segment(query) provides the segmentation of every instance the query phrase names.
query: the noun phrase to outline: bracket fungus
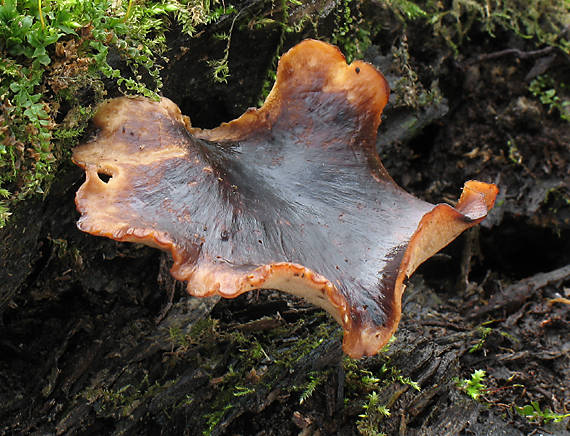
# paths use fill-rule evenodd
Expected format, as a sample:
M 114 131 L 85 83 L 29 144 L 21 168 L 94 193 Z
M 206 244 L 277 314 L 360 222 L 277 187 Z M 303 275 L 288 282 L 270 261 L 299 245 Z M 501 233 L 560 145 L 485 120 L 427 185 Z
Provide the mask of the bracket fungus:
M 164 97 L 158 103 L 142 98 L 116 98 L 101 105 L 94 119 L 96 136 L 73 150 L 73 161 L 84 169 L 87 178 L 76 194 L 76 206 L 81 215 L 77 226 L 85 232 L 122 241 L 139 242 L 170 252 L 173 258 L 172 276 L 187 283 L 188 292 L 196 297 L 217 294 L 228 299 L 254 289 L 275 289 L 298 295 L 328 311 L 344 328 L 343 349 L 352 357 L 376 354 L 394 332 L 401 317 L 401 299 L 407 280 L 417 267 L 465 230 L 485 219 L 498 193 L 496 185 L 468 180 L 456 206 L 431 204 L 416 198 L 397 186 L 382 165 L 375 146 L 382 111 L 388 100 L 389 88 L 383 76 L 371 65 L 358 61 L 348 65 L 338 48 L 319 41 L 305 40 L 280 58 L 275 85 L 261 109 L 251 109 L 235 120 L 208 131 L 194 128 L 174 103 Z

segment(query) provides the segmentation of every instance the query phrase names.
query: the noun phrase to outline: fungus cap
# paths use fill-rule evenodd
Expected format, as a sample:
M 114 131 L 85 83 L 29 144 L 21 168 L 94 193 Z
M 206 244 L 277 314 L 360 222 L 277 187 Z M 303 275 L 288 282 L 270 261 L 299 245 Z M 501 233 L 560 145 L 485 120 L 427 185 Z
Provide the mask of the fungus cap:
M 188 293 L 197 296 L 219 295 L 230 299 L 253 289 L 276 289 L 298 295 L 328 311 L 344 328 L 343 350 L 352 357 L 376 354 L 396 330 L 401 314 L 401 300 L 407 279 L 420 264 L 468 228 L 482 221 L 493 205 L 498 191 L 495 185 L 469 180 L 455 208 L 446 204 L 433 205 L 412 196 L 396 185 L 384 168 L 376 151 L 376 134 L 389 92 L 384 76 L 367 63 L 356 61 L 349 65 L 337 47 L 309 39 L 292 48 L 280 59 L 275 85 L 261 109 L 251 109 L 237 119 L 212 130 L 193 129 L 175 104 L 164 97 L 159 103 L 139 97 L 113 99 L 101 105 L 94 119 L 97 135 L 73 151 L 73 161 L 85 170 L 86 180 L 77 193 L 78 227 L 85 232 L 118 240 L 142 243 L 170 252 L 173 258 L 172 276 L 187 283 Z

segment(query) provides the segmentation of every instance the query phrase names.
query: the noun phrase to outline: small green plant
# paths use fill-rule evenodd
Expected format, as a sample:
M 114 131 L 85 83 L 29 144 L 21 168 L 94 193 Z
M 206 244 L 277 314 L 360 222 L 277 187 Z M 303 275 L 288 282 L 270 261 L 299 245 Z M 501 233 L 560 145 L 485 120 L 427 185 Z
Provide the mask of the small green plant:
M 560 97 L 561 93 L 566 87 L 565 83 L 560 83 L 557 87 L 557 85 L 553 78 L 548 75 L 541 75 L 532 80 L 529 86 L 529 90 L 533 96 L 538 98 L 541 103 L 548 108 L 548 112 L 549 114 L 557 110 L 561 119 L 570 122 L 570 100 Z
M 190 329 L 189 334 L 193 341 L 197 341 L 205 336 L 210 336 L 215 335 L 218 327 L 219 321 L 215 319 L 208 316 L 199 320 L 194 323 Z
M 380 436 L 385 435 L 379 429 L 380 422 L 385 418 L 391 415 L 390 410 L 384 405 L 380 404 L 379 396 L 377 392 L 373 391 L 368 396 L 366 403 L 363 405 L 364 413 L 359 415 L 359 419 L 357 422 L 357 428 L 360 434 L 364 436 Z
M 209 414 L 205 415 L 206 422 L 207 428 L 202 431 L 202 435 L 207 436 L 211 435 L 213 430 L 216 426 L 221 420 L 228 410 L 234 407 L 232 404 L 226 404 L 222 410 L 218 410 Z
M 509 160 L 516 165 L 522 165 L 523 161 L 523 157 L 514 139 L 510 138 L 507 142 Z
M 384 363 L 380 369 L 384 379 L 384 383 L 387 384 L 391 382 L 396 381 L 402 384 L 407 385 L 418 391 L 422 390 L 421 389 L 418 383 L 414 381 L 409 377 L 405 377 L 401 375 L 401 370 L 393 365 L 388 363 Z
M 388 353 L 392 344 L 397 341 L 397 337 L 396 335 L 392 335 L 388 341 L 381 349 L 379 353 L 379 354 L 383 354 Z
M 249 359 L 251 359 L 256 362 L 259 362 L 265 359 L 269 361 L 272 360 L 265 351 L 263 347 L 259 341 L 254 337 L 253 337 L 251 342 L 248 348 L 244 349 L 240 349 L 240 351 L 246 353 Z
M 400 374 L 396 375 L 396 380 L 405 385 L 407 385 L 411 387 L 415 390 L 417 391 L 421 391 L 420 384 L 419 386 L 418 382 L 414 381 L 409 377 L 405 377 Z
M 300 397 L 299 404 L 302 404 L 310 398 L 313 394 L 318 386 L 324 382 L 326 378 L 326 374 L 319 374 L 315 372 L 311 372 L 309 375 L 309 380 L 303 387 L 303 391 Z
M 362 367 L 364 362 L 354 360 L 348 357 L 344 359 L 343 364 L 346 374 L 346 403 L 362 403 L 362 393 L 367 393 L 363 406 L 364 411 L 357 422 L 357 428 L 360 434 L 367 436 L 376 436 L 383 435 L 379 427 L 382 420 L 390 415 L 390 409 L 402 393 L 407 391 L 408 386 L 420 392 L 420 385 L 409 377 L 403 376 L 400 369 L 390 363 L 389 356 L 376 357 L 378 364 L 385 361 L 373 371 Z M 390 396 L 381 402 L 380 397 L 385 394 Z M 398 384 L 406 385 L 401 388 Z M 389 395 L 390 391 L 395 394 Z
M 230 52 L 231 42 L 231 37 L 233 26 L 233 22 L 229 33 L 223 33 L 214 35 L 216 38 L 221 40 L 226 41 L 226 45 L 224 49 L 224 54 L 222 58 L 208 61 L 208 65 L 212 68 L 212 77 L 214 82 L 221 83 L 226 83 L 230 75 L 229 65 L 228 61 Z
M 212 75 L 214 82 L 221 83 L 226 83 L 230 75 L 229 64 L 228 62 L 229 58 L 231 43 L 231 39 L 235 23 L 240 14 L 237 12 L 227 33 L 220 33 L 215 35 L 216 38 L 227 42 L 224 50 L 224 54 L 222 58 L 214 60 L 208 61 L 208 65 L 212 68 Z M 214 16 L 216 20 L 221 16 L 233 14 L 237 11 L 231 6 L 225 7 L 226 6 L 217 9 L 206 21 L 209 22 Z
M 470 379 L 464 379 L 460 380 L 456 378 L 455 381 L 456 385 L 473 399 L 478 400 L 483 393 L 486 389 L 486 386 L 482 383 L 487 373 L 483 370 L 475 370 L 472 375 Z
M 180 328 L 176 327 L 169 327 L 169 339 L 171 343 L 173 353 L 175 351 L 177 353 L 182 354 L 187 351 L 191 344 L 190 336 L 189 338 Z
M 479 329 L 481 336 L 478 342 L 468 350 L 469 353 L 473 353 L 479 351 L 483 346 L 484 345 L 487 338 L 492 331 L 492 328 L 488 327 L 484 327 L 482 325 Z
M 361 380 L 364 385 L 370 388 L 375 389 L 373 388 L 378 388 L 378 383 L 382 380 L 376 377 L 375 377 L 371 371 L 363 370 L 361 370 L 362 375 Z
M 245 396 L 250 394 L 255 393 L 255 389 L 243 386 L 237 386 L 236 384 L 233 394 L 234 397 L 238 397 Z
M 346 356 L 343 363 L 346 374 L 347 391 L 349 396 L 353 393 L 359 394 L 363 392 L 369 392 L 380 390 L 385 386 L 389 385 L 395 382 L 409 386 L 417 391 L 421 391 L 420 384 L 408 377 L 402 375 L 400 369 L 390 363 L 389 359 L 381 365 L 378 371 L 373 372 L 365 368 L 361 368 L 358 362 Z
M 126 393 L 129 391 L 135 391 L 129 383 L 115 391 L 108 389 L 103 389 L 100 391 L 102 404 L 102 408 L 111 410 L 120 409 L 124 407 L 128 404 L 129 400 L 129 394 Z
M 396 16 L 403 21 L 409 20 L 413 20 L 424 17 L 427 17 L 428 14 L 417 4 L 413 1 L 407 0 L 383 0 L 382 2 L 393 11 Z
M 522 407 L 515 406 L 515 410 L 522 416 L 526 417 L 529 421 L 540 421 L 546 423 L 553 421 L 554 422 L 561 422 L 565 419 L 570 418 L 570 413 L 563 414 L 555 413 L 551 409 L 547 408 L 542 410 L 538 402 L 533 400 L 531 403 Z
M 191 406 L 194 401 L 194 399 L 191 394 L 186 394 L 184 397 L 184 399 L 178 403 L 175 407 L 175 408 Z

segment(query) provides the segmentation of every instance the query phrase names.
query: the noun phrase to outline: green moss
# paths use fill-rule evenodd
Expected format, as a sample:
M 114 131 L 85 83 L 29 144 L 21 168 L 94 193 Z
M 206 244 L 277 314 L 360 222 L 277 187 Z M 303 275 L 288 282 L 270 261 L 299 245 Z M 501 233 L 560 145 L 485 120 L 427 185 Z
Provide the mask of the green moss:
M 343 362 L 346 373 L 347 392 L 349 396 L 364 393 L 368 393 L 395 382 L 409 386 L 416 390 L 420 390 L 419 384 L 410 378 L 401 374 L 401 370 L 392 364 L 390 358 L 386 355 L 380 354 L 373 359 L 375 360 L 369 368 L 365 367 L 365 363 L 346 357 Z
M 250 387 L 237 385 L 234 389 L 233 396 L 235 397 L 239 397 L 249 395 L 255 393 L 255 389 Z
M 191 344 L 191 340 L 189 336 L 183 332 L 180 328 L 176 327 L 169 327 L 169 339 L 172 345 L 172 351 L 174 355 L 178 355 L 186 352 Z
M 360 434 L 368 436 L 377 436 L 382 434 L 380 430 L 382 421 L 390 414 L 390 409 L 402 394 L 411 388 L 420 392 L 420 385 L 407 376 L 403 375 L 401 371 L 391 360 L 389 349 L 390 342 L 377 356 L 364 360 L 355 360 L 345 356 L 343 363 L 345 371 L 345 404 L 349 407 L 361 407 L 362 411 L 357 422 L 357 428 Z
M 326 340 L 340 333 L 338 327 L 319 311 L 314 319 L 299 320 L 294 324 L 254 333 L 236 331 L 225 333 L 218 340 L 228 339 L 230 346 L 236 347 L 240 353 L 232 352 L 232 356 L 237 357 L 222 376 L 215 378 L 216 382 L 212 386 L 214 397 L 211 401 L 211 411 L 204 416 L 204 426 L 201 434 L 210 435 L 229 412 L 241 401 L 246 401 L 249 395 L 263 395 L 277 388 L 283 379 L 283 375 Z M 295 391 L 302 391 L 301 398 L 307 400 L 320 383 L 326 379 L 325 373 L 307 373 L 308 381 L 299 387 L 281 386 L 280 389 Z M 296 339 L 283 346 L 283 338 L 289 338 L 294 334 Z M 307 324 L 311 324 L 311 335 L 306 330 Z M 302 332 L 297 338 L 296 332 Z M 224 346 L 224 352 L 229 351 Z
M 404 22 L 420 18 L 424 18 L 428 15 L 416 2 L 409 0 L 383 0 L 382 2 L 386 7 L 390 8 L 393 12 L 400 20 Z
M 487 338 L 492 331 L 493 329 L 489 327 L 480 326 L 478 329 L 480 333 L 481 336 L 478 342 L 470 348 L 468 352 L 470 353 L 474 353 L 481 350 L 483 347 L 485 343 Z
M 226 404 L 222 410 L 215 411 L 205 416 L 207 428 L 202 431 L 202 435 L 208 436 L 212 434 L 212 432 L 224 416 L 233 406 L 230 404 Z
M 404 35 L 400 41 L 392 47 L 392 68 L 399 78 L 395 84 L 392 91 L 395 97 L 393 103 L 393 107 L 405 107 L 417 109 L 434 104 L 438 104 L 442 101 L 442 96 L 437 82 L 433 82 L 429 90 L 424 87 L 419 79 L 418 75 L 412 66 L 406 37 Z
M 305 384 L 295 390 L 302 390 L 299 401 L 299 404 L 302 404 L 308 400 L 313 394 L 319 385 L 320 385 L 326 380 L 327 376 L 326 372 L 320 373 L 315 371 L 308 373 L 308 380 Z
M 546 192 L 543 202 L 543 204 L 547 205 L 550 211 L 555 214 L 559 211 L 560 208 L 564 208 L 570 206 L 570 192 L 566 186 L 558 186 L 550 189 Z
M 10 215 L 10 210 L 18 201 L 47 193 L 60 162 L 69 157 L 69 151 L 83 132 L 96 104 L 105 97 L 104 79 L 114 81 L 124 94 L 139 94 L 156 99 L 162 85 L 159 62 L 166 49 L 166 32 L 173 18 L 187 34 L 192 35 L 198 25 L 207 24 L 234 10 L 220 1 L 193 0 L 182 2 L 170 0 L 115 2 L 111 0 L 92 0 L 26 1 L 4 0 L 0 6 L 0 227 L 4 226 Z M 123 72 L 108 63 L 110 50 L 119 55 L 131 71 Z M 73 108 L 64 121 L 58 124 L 59 110 L 63 107 Z M 88 101 L 78 101 L 77 95 L 91 95 Z
M 236 386 L 235 383 L 238 380 L 243 380 L 246 374 L 245 369 L 240 363 L 240 372 L 235 372 L 232 366 L 219 382 L 212 386 L 215 392 L 215 396 L 212 402 L 211 411 L 203 417 L 205 422 L 202 432 L 203 435 L 210 435 L 222 419 L 234 406 L 232 402 L 238 397 L 253 393 L 255 390 L 246 386 Z
M 216 335 L 217 332 L 218 320 L 212 318 L 208 316 L 195 322 L 192 326 L 190 330 L 190 337 L 196 341 L 203 337 L 207 335 L 210 336 Z
M 193 323 L 188 332 L 180 327 L 174 326 L 169 328 L 169 338 L 172 348 L 172 352 L 171 356 L 174 363 L 181 357 L 188 353 L 193 346 L 200 345 L 207 347 L 215 347 L 221 338 L 217 331 L 218 321 L 210 317 L 206 317 Z
M 533 39 L 537 45 L 547 45 L 557 47 L 568 53 L 570 49 L 570 44 L 567 38 L 563 37 L 563 30 L 570 20 L 570 3 L 566 0 L 530 0 L 523 2 L 516 0 L 454 0 L 451 4 L 435 0 L 382 0 L 383 6 L 389 8 L 399 17 L 403 20 L 423 19 L 426 23 L 430 25 L 434 34 L 444 39 L 457 55 L 461 46 L 469 37 L 470 32 L 474 27 L 478 27 L 492 36 L 499 30 L 508 30 L 525 39 Z
M 291 346 L 284 349 L 280 349 L 276 351 L 278 355 L 275 360 L 276 363 L 286 368 L 291 368 L 298 360 L 307 355 L 328 339 L 336 337 L 340 340 L 340 329 L 338 325 L 327 322 L 318 325 L 314 331 L 299 338 Z
M 94 404 L 94 408 L 98 414 L 103 416 L 126 417 L 130 416 L 137 407 L 146 399 L 152 398 L 162 391 L 176 383 L 176 380 L 171 380 L 161 385 L 157 382 L 151 384 L 146 376 L 142 380 L 138 386 L 127 384 L 117 389 L 113 389 L 104 387 L 92 387 L 87 389 L 82 395 L 88 402 Z
M 364 436 L 381 436 L 385 434 L 378 431 L 381 422 L 385 417 L 389 417 L 391 415 L 390 411 L 386 405 L 380 403 L 378 392 L 374 391 L 368 395 L 367 401 L 363 405 L 364 413 L 360 414 L 357 423 L 357 428 L 360 434 Z
M 380 31 L 380 25 L 373 20 L 366 19 L 361 11 L 362 1 L 346 0 L 342 0 L 338 5 L 335 11 L 335 16 L 334 31 L 331 38 L 331 42 L 340 47 L 346 58 L 348 63 L 356 59 L 362 58 L 366 49 L 371 45 L 371 36 Z
M 509 160 L 516 165 L 522 165 L 523 163 L 523 157 L 514 139 L 513 140 L 512 138 L 507 141 L 508 153 Z
M 214 82 L 222 83 L 226 83 L 230 75 L 229 65 L 228 62 L 231 44 L 231 39 L 235 23 L 238 17 L 238 14 L 236 14 L 227 33 L 223 33 L 215 35 L 218 39 L 226 41 L 226 45 L 224 49 L 224 54 L 222 58 L 209 61 L 208 63 L 212 68 L 212 75 Z M 219 8 L 217 13 L 215 13 L 216 19 L 223 15 L 229 15 L 235 13 L 236 11 L 231 5 L 227 8 L 224 6 L 223 8 Z M 211 16 L 207 18 L 208 23 L 212 17 Z

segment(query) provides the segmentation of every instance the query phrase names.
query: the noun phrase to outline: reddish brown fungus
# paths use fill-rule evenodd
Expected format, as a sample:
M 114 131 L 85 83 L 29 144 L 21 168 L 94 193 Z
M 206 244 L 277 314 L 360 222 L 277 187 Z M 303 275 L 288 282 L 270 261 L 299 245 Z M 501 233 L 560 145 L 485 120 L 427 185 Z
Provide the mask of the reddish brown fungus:
M 230 299 L 253 289 L 276 289 L 299 295 L 328 311 L 344 328 L 344 352 L 354 357 L 376 354 L 394 332 L 401 316 L 401 298 L 407 279 L 420 264 L 468 228 L 482 221 L 495 201 L 497 186 L 469 180 L 455 208 L 445 204 L 433 205 L 409 195 L 394 183 L 379 159 L 375 146 L 381 113 L 388 99 L 388 86 L 382 75 L 368 64 L 357 61 L 348 66 L 338 48 L 310 39 L 299 44 L 281 58 L 274 87 L 262 108 L 248 111 L 239 118 L 212 130 L 195 129 L 168 98 L 156 103 L 142 98 L 119 98 L 103 103 L 93 121 L 99 130 L 94 140 L 75 148 L 72 159 L 86 171 L 86 180 L 77 193 L 76 203 L 81 216 L 77 226 L 83 231 L 117 240 L 143 243 L 171 252 L 174 262 L 170 273 L 177 279 L 187 282 L 188 293 L 197 296 L 218 294 Z

